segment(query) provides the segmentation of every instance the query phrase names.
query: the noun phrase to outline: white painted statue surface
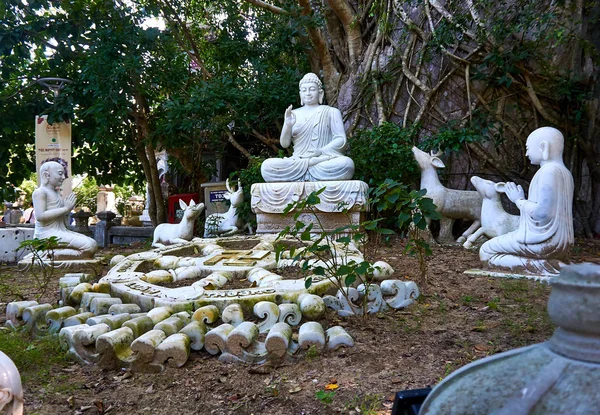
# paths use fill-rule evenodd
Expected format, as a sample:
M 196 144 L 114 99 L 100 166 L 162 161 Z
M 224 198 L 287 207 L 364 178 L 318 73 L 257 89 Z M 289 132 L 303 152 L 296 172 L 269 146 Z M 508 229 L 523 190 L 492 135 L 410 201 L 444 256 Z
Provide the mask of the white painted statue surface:
M 238 180 L 237 190 L 231 187 L 227 178 L 226 183 L 227 192 L 223 196 L 225 199 L 230 201 L 230 206 L 227 212 L 221 213 L 215 213 L 210 215 L 206 218 L 205 225 L 204 237 L 229 236 L 241 232 L 243 228 L 243 224 L 238 212 L 238 208 L 242 205 L 244 198 L 243 189 L 240 181 Z
M 175 224 L 167 223 L 159 224 L 154 230 L 152 247 L 163 247 L 174 244 L 188 242 L 193 238 L 194 225 L 197 218 L 204 209 L 205 205 L 202 203 L 198 204 L 192 199 L 188 205 L 184 201 L 180 199 L 179 202 L 180 207 L 183 211 L 183 215 L 180 222 Z
M 483 244 L 480 250 L 480 259 L 489 265 L 520 269 L 536 274 L 556 274 L 563 261 L 568 260 L 569 250 L 574 241 L 572 207 L 574 188 L 573 177 L 564 164 L 562 158 L 564 139 L 561 132 L 551 127 L 542 127 L 531 133 L 527 140 L 527 154 L 532 164 L 541 166 L 531 181 L 528 200 L 522 188 L 514 183 L 506 183 L 505 190 L 507 196 L 520 209 L 520 220 L 518 229 L 512 232 L 492 239 Z
M 302 108 L 292 109 L 292 105 L 285 110 L 285 117 L 280 139 L 282 147 L 287 148 L 293 144 L 293 153 L 291 157 L 266 159 L 262 164 L 261 171 L 263 178 L 267 182 L 323 181 L 350 180 L 354 172 L 354 162 L 344 154 L 347 145 L 347 141 L 341 114 L 339 109 L 322 104 L 324 93 L 321 82 L 315 74 L 307 73 L 299 83 Z
M 12 415 L 22 415 L 24 403 L 23 394 L 20 375 L 17 368 L 11 359 L 4 353 L 0 350 L 0 413 Z
M 58 189 L 65 179 L 65 171 L 62 165 L 53 161 L 43 163 L 40 168 L 41 186 L 33 192 L 32 196 L 36 218 L 34 238 L 48 238 L 54 236 L 58 238 L 65 246 L 54 251 L 54 259 L 73 259 L 92 258 L 97 249 L 97 244 L 94 239 L 68 229 L 69 214 L 75 205 L 76 197 L 73 192 L 63 199 Z

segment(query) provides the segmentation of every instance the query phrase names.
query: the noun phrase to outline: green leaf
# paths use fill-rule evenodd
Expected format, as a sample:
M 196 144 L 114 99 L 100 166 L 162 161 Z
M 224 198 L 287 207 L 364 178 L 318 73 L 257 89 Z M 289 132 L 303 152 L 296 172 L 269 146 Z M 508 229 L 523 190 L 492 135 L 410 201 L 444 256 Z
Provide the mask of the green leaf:
M 311 286 L 313 281 L 312 278 L 313 277 L 307 277 L 305 280 L 305 289 L 307 289 Z

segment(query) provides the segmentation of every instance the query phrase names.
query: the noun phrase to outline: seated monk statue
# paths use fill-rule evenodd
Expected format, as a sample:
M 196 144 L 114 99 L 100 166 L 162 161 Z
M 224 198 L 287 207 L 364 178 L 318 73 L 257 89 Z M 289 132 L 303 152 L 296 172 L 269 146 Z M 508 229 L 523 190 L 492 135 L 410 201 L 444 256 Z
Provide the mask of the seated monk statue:
M 347 145 L 347 141 L 341 114 L 338 109 L 322 104 L 324 95 L 321 81 L 314 73 L 307 73 L 299 83 L 300 96 L 302 107 L 292 110 L 292 105 L 286 109 L 280 140 L 282 147 L 287 148 L 293 143 L 293 153 L 291 157 L 266 159 L 263 163 L 261 169 L 262 176 L 266 182 L 279 182 L 345 180 L 350 180 L 354 172 L 354 162 L 343 154 Z
M 542 127 L 531 133 L 526 141 L 527 155 L 533 165 L 541 166 L 532 179 L 529 190 L 529 196 L 526 200 L 523 188 L 513 183 L 506 183 L 505 194 L 520 209 L 520 222 L 517 230 L 492 239 L 483 244 L 480 250 L 480 259 L 491 266 L 506 267 L 515 270 L 524 270 L 529 273 L 546 275 L 558 273 L 563 261 L 568 261 L 569 249 L 574 240 L 572 209 L 574 186 L 572 175 L 563 162 L 562 158 L 564 139 L 561 132 L 552 127 Z
M 76 197 L 73 192 L 63 200 L 58 189 L 66 178 L 65 168 L 59 163 L 54 161 L 44 162 L 40 168 L 41 186 L 32 193 L 36 221 L 35 225 L 34 238 L 40 239 L 56 236 L 62 245 L 59 249 L 54 250 L 54 259 L 61 260 L 91 258 L 98 249 L 95 240 L 82 234 L 68 230 L 67 226 L 69 219 L 69 214 L 75 205 Z

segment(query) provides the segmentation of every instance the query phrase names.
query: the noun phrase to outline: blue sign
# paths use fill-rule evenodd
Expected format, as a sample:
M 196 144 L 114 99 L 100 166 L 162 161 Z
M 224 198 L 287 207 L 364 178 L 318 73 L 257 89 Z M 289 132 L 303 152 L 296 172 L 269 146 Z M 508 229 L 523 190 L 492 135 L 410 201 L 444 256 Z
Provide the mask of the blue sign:
M 215 190 L 209 192 L 209 202 L 211 203 L 215 203 L 224 202 L 225 200 L 224 196 L 227 192 L 227 190 Z

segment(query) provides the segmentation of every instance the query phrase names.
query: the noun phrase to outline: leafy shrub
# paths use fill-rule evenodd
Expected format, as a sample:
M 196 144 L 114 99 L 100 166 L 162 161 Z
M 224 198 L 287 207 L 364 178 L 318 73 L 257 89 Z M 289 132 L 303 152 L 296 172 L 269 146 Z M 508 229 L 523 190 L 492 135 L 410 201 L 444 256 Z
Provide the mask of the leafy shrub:
M 417 138 L 418 129 L 415 127 L 404 129 L 395 124 L 387 122 L 370 130 L 360 130 L 349 140 L 350 146 L 349 155 L 355 163 L 355 179 L 364 181 L 371 186 L 377 186 L 388 178 L 407 184 L 415 183 L 419 176 L 420 172 L 413 156 L 411 149 Z

